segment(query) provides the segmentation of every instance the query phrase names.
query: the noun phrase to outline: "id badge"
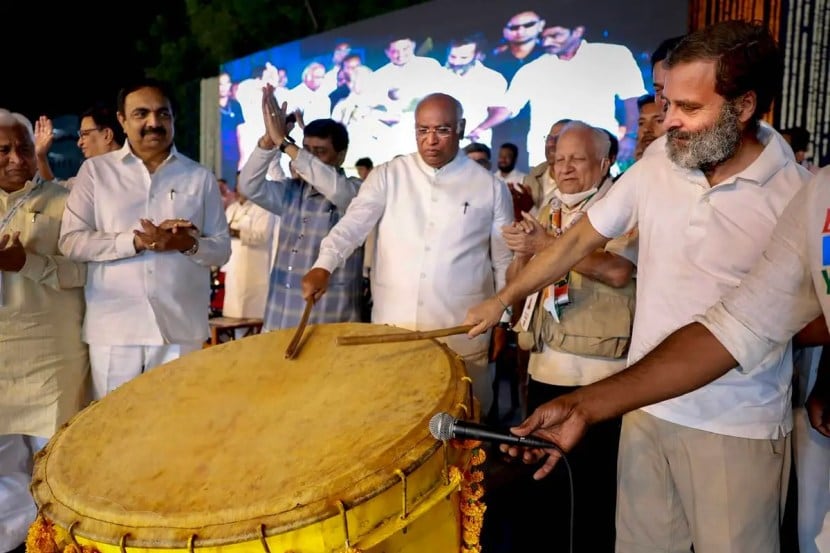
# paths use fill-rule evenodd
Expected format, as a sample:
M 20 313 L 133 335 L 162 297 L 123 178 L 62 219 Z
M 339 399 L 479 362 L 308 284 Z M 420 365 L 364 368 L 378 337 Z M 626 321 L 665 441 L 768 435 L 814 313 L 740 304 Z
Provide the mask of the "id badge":
M 529 332 L 535 306 L 536 306 L 540 292 L 537 292 L 527 297 L 524 306 L 523 310 L 518 323 L 523 332 Z

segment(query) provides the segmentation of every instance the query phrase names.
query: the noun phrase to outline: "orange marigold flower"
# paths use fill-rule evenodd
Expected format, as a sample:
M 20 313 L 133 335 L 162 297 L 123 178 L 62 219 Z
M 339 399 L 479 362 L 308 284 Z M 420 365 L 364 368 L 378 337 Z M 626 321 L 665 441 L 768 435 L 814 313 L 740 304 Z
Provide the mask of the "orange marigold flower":
M 54 539 L 54 524 L 39 514 L 35 521 L 30 526 L 28 530 L 26 542 L 26 551 L 30 553 L 60 553 L 59 549 Z
M 469 482 L 474 483 L 478 483 L 483 481 L 484 477 L 483 471 L 479 470 L 472 470 L 474 471 L 464 472 L 464 479 Z

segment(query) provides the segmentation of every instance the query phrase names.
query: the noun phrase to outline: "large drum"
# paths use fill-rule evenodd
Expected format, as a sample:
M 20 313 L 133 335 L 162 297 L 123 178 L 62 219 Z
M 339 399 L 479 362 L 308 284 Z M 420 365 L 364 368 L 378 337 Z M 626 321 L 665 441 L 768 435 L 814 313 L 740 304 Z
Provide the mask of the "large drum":
M 293 330 L 273 332 L 211 347 L 149 371 L 81 412 L 56 434 L 36 460 L 32 491 L 41 513 L 30 533 L 29 547 L 41 551 L 56 543 L 54 550 L 95 548 L 102 553 L 191 550 L 225 552 L 257 551 L 302 553 L 352 551 L 381 552 L 459 552 L 463 541 L 459 491 L 471 458 L 470 452 L 435 440 L 427 429 L 430 418 L 441 410 L 463 418 L 471 411 L 470 387 L 460 358 L 435 340 L 355 346 L 336 346 L 338 335 L 386 333 L 397 330 L 384 325 L 340 324 L 308 327 L 299 355 L 291 361 L 283 358 Z

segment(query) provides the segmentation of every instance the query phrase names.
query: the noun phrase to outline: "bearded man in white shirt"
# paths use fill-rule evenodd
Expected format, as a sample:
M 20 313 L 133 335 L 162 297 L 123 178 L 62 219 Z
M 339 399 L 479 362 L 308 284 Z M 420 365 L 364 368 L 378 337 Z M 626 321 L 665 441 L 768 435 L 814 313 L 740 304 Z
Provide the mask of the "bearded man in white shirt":
M 122 149 L 87 160 L 80 169 L 64 213 L 59 244 L 61 251 L 72 260 L 88 262 L 88 277 L 85 292 L 87 306 L 82 339 L 89 344 L 94 396 L 97 400 L 110 391 L 147 370 L 202 347 L 208 335 L 211 266 L 222 266 L 230 256 L 230 239 L 222 201 L 215 176 L 210 170 L 178 152 L 173 144 L 174 120 L 172 101 L 166 84 L 148 78 L 123 88 L 118 95 L 118 118 L 128 138 Z
M 326 291 L 331 273 L 343 264 L 351 252 L 362 244 L 371 230 L 378 225 L 372 268 L 373 322 L 393 325 L 413 330 L 425 330 L 458 325 L 463 318 L 458 309 L 465 309 L 491 294 L 495 286 L 502 286 L 512 257 L 501 234 L 501 228 L 513 221 L 512 204 L 507 188 L 491 174 L 459 150 L 459 141 L 465 131 L 462 107 L 456 99 L 445 94 L 430 94 L 420 101 L 415 113 L 418 152 L 395 159 L 373 169 L 343 217 L 322 242 L 318 259 L 303 279 L 303 296 L 319 298 Z M 445 340 L 464 359 L 483 413 L 489 410 L 492 394 L 491 379 L 487 371 L 489 332 L 473 340 L 456 336 Z
M 692 33 L 683 39 L 666 60 L 666 135 L 651 146 L 664 148 L 667 155 L 647 155 L 623 174 L 605 198 L 560 239 L 534 258 L 503 292 L 471 310 L 466 322 L 479 325 L 469 333 L 473 336 L 500 320 L 503 302 L 509 303 L 553 281 L 591 251 L 637 226 L 639 232 L 637 302 L 629 365 L 643 357 L 671 333 L 693 321 L 725 293 L 738 285 L 761 257 L 781 212 L 810 176 L 797 163 L 780 135 L 758 121 L 771 105 L 780 85 L 782 71 L 778 49 L 767 28 L 751 23 L 730 20 Z M 741 358 L 751 363 L 704 381 L 693 392 L 675 385 L 686 377 L 628 377 L 629 369 L 609 378 L 642 382 L 660 391 L 672 379 L 670 396 L 656 391 L 616 400 L 635 410 L 624 416 L 619 453 L 616 551 L 620 553 L 669 551 L 778 553 L 781 511 L 789 475 L 789 437 L 792 427 L 790 400 L 792 365 L 790 344 L 782 343 L 760 355 Z M 527 433 L 552 419 L 547 403 L 518 432 Z M 557 409 L 567 403 L 577 419 L 583 414 L 570 397 L 555 400 Z M 538 479 L 548 474 L 559 456 L 551 456 L 535 474 Z M 704 349 L 689 353 L 693 360 L 710 354 Z M 539 434 L 558 441 L 561 435 L 555 430 Z M 574 442 L 570 439 L 561 445 L 570 450 Z M 528 462 L 539 458 L 527 451 Z

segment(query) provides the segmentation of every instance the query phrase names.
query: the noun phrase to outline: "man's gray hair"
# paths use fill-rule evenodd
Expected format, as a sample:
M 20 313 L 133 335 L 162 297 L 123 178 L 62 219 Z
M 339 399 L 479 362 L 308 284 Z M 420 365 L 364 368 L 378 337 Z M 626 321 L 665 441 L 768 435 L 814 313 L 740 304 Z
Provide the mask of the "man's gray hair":
M 598 160 L 609 158 L 609 154 L 611 143 L 607 134 L 602 130 L 592 126 L 582 121 L 575 120 L 566 124 L 562 129 L 559 135 L 559 141 L 569 131 L 574 130 L 585 131 L 589 132 L 593 143 L 595 154 Z
M 0 108 L 0 127 L 11 128 L 20 125 L 26 130 L 30 139 L 34 142 L 34 133 L 32 124 L 27 117 L 22 114 L 10 111 L 6 109 Z

